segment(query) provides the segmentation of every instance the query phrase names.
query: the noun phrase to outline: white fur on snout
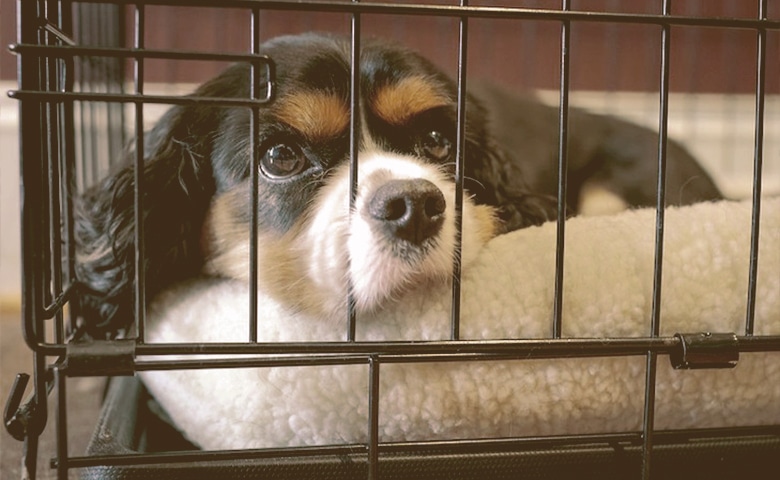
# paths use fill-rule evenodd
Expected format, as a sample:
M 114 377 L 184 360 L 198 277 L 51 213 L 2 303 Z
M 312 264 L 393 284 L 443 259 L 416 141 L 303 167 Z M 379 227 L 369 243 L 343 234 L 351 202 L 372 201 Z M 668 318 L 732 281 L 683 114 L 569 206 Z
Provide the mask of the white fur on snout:
M 350 258 L 350 277 L 352 281 L 353 291 L 358 308 L 369 309 L 383 302 L 387 296 L 396 294 L 407 285 L 430 279 L 445 279 L 452 273 L 455 245 L 454 203 L 454 189 L 452 183 L 444 180 L 435 168 L 399 157 L 390 157 L 385 153 L 366 154 L 365 163 L 361 162 L 359 173 L 360 180 L 351 225 L 351 229 L 347 245 Z M 379 188 L 391 180 L 420 179 L 431 181 L 445 196 L 446 208 L 443 214 L 443 223 L 439 232 L 425 242 L 426 248 L 409 246 L 415 253 L 409 256 L 402 256 L 394 252 L 394 241 L 402 245 L 402 240 L 389 239 L 381 231 L 380 223 L 373 219 L 368 210 L 368 204 Z
M 284 306 L 328 319 L 346 318 L 347 294 L 350 284 L 358 313 L 374 311 L 386 305 L 390 299 L 400 299 L 408 290 L 434 282 L 448 282 L 454 266 L 455 237 L 454 184 L 440 169 L 412 157 L 370 150 L 359 154 L 358 186 L 354 212 L 350 215 L 349 198 L 349 165 L 345 164 L 329 176 L 307 210 L 289 231 L 281 233 L 258 230 L 258 288 Z M 436 185 L 443 194 L 446 204 L 440 232 L 427 240 L 425 249 L 408 246 L 414 255 L 398 255 L 397 250 L 404 247 L 401 240 L 391 240 L 366 210 L 366 204 L 386 181 L 399 179 L 425 179 Z M 249 280 L 249 239 L 246 222 L 235 219 L 235 205 L 240 203 L 244 195 L 243 191 L 229 191 L 214 198 L 206 223 L 205 242 L 208 252 L 205 269 L 208 273 L 245 280 Z M 476 206 L 466 197 L 463 207 L 462 265 L 466 266 L 496 232 L 494 210 L 486 206 Z
M 309 261 L 303 263 L 312 286 L 322 294 L 317 296 L 337 309 L 344 306 L 349 282 L 358 311 L 370 311 L 382 306 L 388 299 L 399 297 L 406 289 L 431 281 L 447 281 L 453 270 L 456 234 L 454 205 L 455 193 L 454 183 L 437 168 L 411 157 L 376 151 L 368 151 L 359 153 L 358 186 L 354 212 L 350 216 L 349 205 L 349 166 L 345 165 L 330 178 L 311 208 L 309 220 L 302 230 L 296 242 L 296 250 Z M 378 231 L 376 220 L 371 218 L 366 206 L 377 190 L 388 181 L 400 179 L 424 179 L 430 181 L 443 193 L 446 203 L 441 229 L 413 259 L 393 253 L 392 239 Z M 463 206 L 463 247 L 462 262 L 466 264 L 475 257 L 480 248 L 493 234 L 492 213 L 481 212 L 466 199 Z

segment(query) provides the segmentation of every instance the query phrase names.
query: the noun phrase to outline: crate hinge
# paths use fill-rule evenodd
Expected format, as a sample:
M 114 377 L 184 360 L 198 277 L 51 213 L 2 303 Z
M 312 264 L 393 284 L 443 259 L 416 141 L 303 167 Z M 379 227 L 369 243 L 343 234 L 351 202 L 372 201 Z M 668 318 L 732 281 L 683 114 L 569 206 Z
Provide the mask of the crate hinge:
M 675 338 L 679 339 L 679 347 L 671 352 L 670 359 L 672 366 L 676 369 L 704 369 L 733 368 L 737 365 L 739 358 L 739 348 L 737 335 L 733 333 L 722 333 L 700 332 L 701 333 L 675 334 Z
M 88 340 L 68 343 L 64 365 L 66 374 L 71 377 L 88 376 L 133 376 L 135 372 L 135 359 L 136 341 L 132 339 L 123 339 L 119 340 Z

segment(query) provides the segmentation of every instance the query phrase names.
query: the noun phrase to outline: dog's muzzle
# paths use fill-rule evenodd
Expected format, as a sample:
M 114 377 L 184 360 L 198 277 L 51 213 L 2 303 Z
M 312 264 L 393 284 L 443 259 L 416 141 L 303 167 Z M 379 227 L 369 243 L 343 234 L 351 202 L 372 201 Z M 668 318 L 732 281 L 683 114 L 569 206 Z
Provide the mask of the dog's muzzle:
M 419 179 L 403 179 L 391 180 L 379 187 L 368 201 L 367 208 L 371 218 L 376 221 L 381 231 L 391 238 L 405 241 L 417 246 L 438 234 L 443 226 L 446 203 L 443 193 L 429 180 Z

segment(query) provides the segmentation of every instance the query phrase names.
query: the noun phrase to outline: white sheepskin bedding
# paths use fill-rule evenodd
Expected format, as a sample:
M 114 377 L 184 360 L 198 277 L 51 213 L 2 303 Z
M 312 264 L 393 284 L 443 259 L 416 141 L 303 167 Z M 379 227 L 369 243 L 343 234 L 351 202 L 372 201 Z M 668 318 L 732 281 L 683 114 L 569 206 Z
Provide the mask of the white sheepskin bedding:
M 407 364 L 380 364 L 380 441 L 421 440 L 637 431 L 642 425 L 646 357 L 622 357 Z M 368 365 L 163 371 L 142 372 L 142 380 L 186 436 L 206 450 L 366 442 L 368 419 Z M 661 320 L 661 335 L 707 331 L 744 333 L 749 262 L 750 202 L 725 202 L 668 209 L 666 221 Z M 604 217 L 577 218 L 567 221 L 563 337 L 632 337 L 648 335 L 651 315 L 655 210 L 637 210 Z M 462 339 L 527 339 L 550 337 L 556 230 L 554 223 L 497 237 L 486 246 L 474 264 L 462 272 Z M 780 352 L 742 354 L 734 370 L 673 370 L 664 354 L 658 360 L 655 428 L 670 429 L 780 424 Z M 244 342 L 248 335 L 248 290 L 245 285 L 226 280 L 200 279 L 177 286 L 156 299 L 148 315 L 147 343 L 211 342 Z M 439 285 L 413 291 L 389 308 L 369 318 L 358 318 L 357 340 L 431 340 L 449 338 L 451 286 Z M 763 200 L 755 322 L 757 335 L 780 335 L 780 199 Z M 259 335 L 262 342 L 344 340 L 346 327 L 289 312 L 259 291 Z

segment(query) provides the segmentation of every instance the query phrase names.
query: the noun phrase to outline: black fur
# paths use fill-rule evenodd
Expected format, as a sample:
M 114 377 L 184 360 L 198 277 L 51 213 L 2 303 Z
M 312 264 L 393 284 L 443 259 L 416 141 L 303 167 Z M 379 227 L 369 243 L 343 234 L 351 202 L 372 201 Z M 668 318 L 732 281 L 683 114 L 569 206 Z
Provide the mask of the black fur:
M 142 171 L 145 293 L 150 298 L 170 284 L 201 272 L 207 250 L 201 235 L 213 196 L 239 192 L 231 206 L 248 224 L 250 189 L 249 109 L 195 104 L 173 107 L 146 136 Z M 465 187 L 478 203 L 498 206 L 506 232 L 556 218 L 557 109 L 492 88 L 470 90 L 467 107 Z M 80 198 L 76 230 L 80 260 L 76 269 L 82 287 L 81 308 L 89 333 L 97 337 L 112 336 L 132 323 L 135 281 L 134 172 L 135 153 L 131 150 L 120 168 Z M 634 206 L 655 204 L 657 134 L 613 118 L 571 110 L 568 184 L 570 213 L 576 211 L 580 185 L 588 178 L 599 178 Z M 307 144 L 261 109 L 260 150 L 288 140 L 300 146 L 311 166 L 301 178 L 284 185 L 259 179 L 258 221 L 262 229 L 284 232 L 308 205 L 328 171 L 348 158 L 347 134 L 316 144 Z M 348 41 L 330 36 L 305 35 L 274 40 L 264 45 L 263 52 L 275 61 L 278 95 L 305 89 L 327 90 L 347 100 L 349 93 Z M 361 60 L 361 98 L 369 98 L 382 83 L 393 83 L 411 72 L 425 73 L 445 87 L 450 98 L 455 98 L 455 84 L 425 59 L 405 49 L 376 42 L 364 42 Z M 671 205 L 721 198 L 715 185 L 684 149 L 670 141 L 667 186 Z M 436 110 L 405 129 L 390 129 L 370 116 L 366 120 L 373 136 L 383 139 L 389 149 L 418 154 L 416 136 L 432 128 L 447 134 L 454 143 L 456 111 L 454 107 Z M 193 96 L 249 98 L 249 67 L 239 63 L 199 88 Z M 454 169 L 451 158 L 445 165 Z

